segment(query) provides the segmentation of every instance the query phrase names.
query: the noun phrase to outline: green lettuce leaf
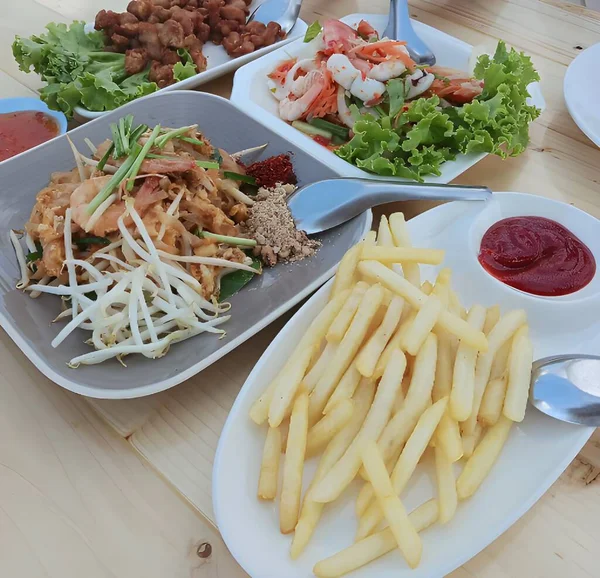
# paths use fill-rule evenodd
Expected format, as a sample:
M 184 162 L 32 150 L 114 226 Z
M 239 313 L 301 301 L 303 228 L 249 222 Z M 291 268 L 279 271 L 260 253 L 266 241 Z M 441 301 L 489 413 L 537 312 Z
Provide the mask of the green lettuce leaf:
M 305 36 L 303 42 L 306 43 L 310 42 L 320 34 L 322 30 L 322 27 L 319 21 L 315 21 L 309 25 L 306 31 Z
M 370 172 L 385 176 L 396 176 L 421 181 L 426 177 L 441 175 L 441 165 L 459 154 L 474 153 L 491 153 L 503 157 L 521 155 L 529 141 L 529 125 L 542 111 L 526 103 L 529 96 L 527 88 L 530 83 L 540 79 L 529 57 L 512 49 L 508 50 L 504 42 L 499 42 L 494 56 L 484 55 L 480 57 L 474 71 L 474 76 L 483 82 L 483 92 L 467 105 L 442 108 L 438 97 L 422 98 L 409 102 L 410 106 L 405 111 L 402 79 L 387 82 L 386 101 L 389 107 L 388 116 L 358 115 L 356 106 L 352 112 L 355 121 L 352 140 L 335 150 L 338 156 Z
M 173 73 L 175 80 L 180 81 L 191 77 L 197 74 L 196 66 L 187 49 L 178 49 L 177 52 L 181 59 L 182 57 L 182 62 L 177 62 L 173 68 Z
M 41 98 L 53 109 L 63 111 L 68 118 L 72 116 L 74 107 L 79 105 L 93 111 L 101 111 L 112 110 L 134 99 L 159 90 L 155 83 L 149 82 L 147 71 L 129 77 L 125 70 L 125 55 L 106 51 L 103 32 L 85 33 L 84 23 L 75 21 L 70 25 L 50 23 L 46 27 L 48 33 L 28 38 L 16 37 L 12 47 L 13 54 L 21 70 L 28 72 L 33 69 L 48 84 L 40 92 Z

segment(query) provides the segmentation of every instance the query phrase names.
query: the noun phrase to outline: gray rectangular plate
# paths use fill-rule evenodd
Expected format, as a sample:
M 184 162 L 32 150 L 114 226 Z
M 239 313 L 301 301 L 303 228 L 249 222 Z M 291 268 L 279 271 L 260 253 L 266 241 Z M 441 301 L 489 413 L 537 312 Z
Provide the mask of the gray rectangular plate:
M 96 398 L 130 398 L 143 396 L 167 389 L 196 374 L 235 348 L 284 313 L 330 278 L 346 250 L 359 241 L 371 225 L 371 213 L 367 212 L 347 223 L 320 236 L 323 245 L 314 257 L 294 264 L 282 264 L 266 270 L 230 300 L 232 317 L 224 326 L 228 334 L 220 340 L 206 333 L 173 346 L 165 357 L 154 361 L 134 354 L 126 358 L 127 368 L 112 360 L 96 365 L 71 369 L 65 364 L 73 357 L 91 350 L 85 343 L 89 332 L 77 330 L 55 350 L 49 343 L 64 324 L 50 324 L 60 311 L 59 297 L 46 295 L 34 300 L 14 288 L 19 274 L 14 252 L 8 239 L 9 228 L 21 229 L 28 219 L 37 193 L 48 183 L 50 172 L 70 170 L 75 164 L 66 136 L 62 136 L 0 164 L 0 324 L 37 368 L 56 383 L 72 391 Z M 247 115 L 227 100 L 208 94 L 189 91 L 175 91 L 138 100 L 72 131 L 69 135 L 80 151 L 86 150 L 85 137 L 97 144 L 110 136 L 109 124 L 127 113 L 134 114 L 136 123 L 176 127 L 194 124 L 216 145 L 232 152 L 269 142 L 265 155 L 291 153 L 299 185 L 337 176 L 330 168 Z

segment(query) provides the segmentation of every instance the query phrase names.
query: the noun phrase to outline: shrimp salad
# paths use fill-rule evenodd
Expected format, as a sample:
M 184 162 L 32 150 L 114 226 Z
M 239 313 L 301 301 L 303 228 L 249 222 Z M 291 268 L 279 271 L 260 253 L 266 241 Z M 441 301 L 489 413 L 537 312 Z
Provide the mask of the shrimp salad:
M 9 232 L 22 275 L 16 286 L 35 298 L 44 293 L 62 297 L 63 309 L 56 319 L 66 322 L 51 344 L 56 348 L 78 327 L 92 332 L 88 342 L 94 350 L 71 359 L 69 365 L 93 364 L 137 352 L 153 360 L 166 354 L 171 344 L 205 332 L 220 337 L 225 333 L 221 326 L 230 318 L 225 314 L 231 305 L 222 301 L 260 271 L 260 262 L 251 256 L 257 242 L 243 234 L 242 225 L 256 201 L 251 196 L 255 182 L 239 159 L 255 148 L 232 155 L 213 146 L 193 125 L 174 129 L 133 125 L 131 114 L 110 127 L 113 138 L 97 145 L 87 141 L 91 153 L 81 154 L 69 140 L 78 166 L 73 171 L 52 173 L 49 185 L 39 192 L 25 230 Z M 227 279 L 228 295 L 220 294 L 221 279 Z
M 439 176 L 442 163 L 464 153 L 493 153 L 503 157 L 517 155 L 524 151 L 528 141 L 528 126 L 542 111 L 527 103 L 529 84 L 540 79 L 529 57 L 499 43 L 494 56 L 485 54 L 479 57 L 472 73 L 436 66 L 417 66 L 410 56 L 405 42 L 380 37 L 375 29 L 364 20 L 353 28 L 337 20 L 328 20 L 321 26 L 317 21 L 309 27 L 300 56 L 282 62 L 268 74 L 267 83 L 274 98 L 278 100 L 278 113 L 281 118 L 346 160 L 367 171 L 386 176 L 396 176 L 421 181 L 428 175 Z

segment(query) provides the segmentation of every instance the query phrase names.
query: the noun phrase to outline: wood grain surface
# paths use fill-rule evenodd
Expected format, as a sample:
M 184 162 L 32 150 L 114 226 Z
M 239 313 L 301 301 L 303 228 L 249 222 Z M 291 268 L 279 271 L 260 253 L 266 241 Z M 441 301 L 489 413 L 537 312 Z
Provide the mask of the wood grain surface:
M 49 382 L 24 357 L 3 331 L 0 335 L 0 577 L 5 578 L 239 578 L 246 576 L 229 554 L 212 523 L 211 470 L 218 437 L 228 411 L 251 368 L 291 314 L 289 313 L 212 367 L 182 385 L 164 393 L 141 400 L 115 401 L 86 400 Z M 504 162 L 490 156 L 460 177 L 461 183 L 486 184 L 494 190 L 521 190 L 566 201 L 600 217 L 600 151 L 578 130 L 565 109 L 562 82 L 567 65 L 581 50 L 600 40 L 600 15 L 576 5 L 549 0 L 415 0 L 410 3 L 413 17 L 475 45 L 493 46 L 499 37 L 531 54 L 541 75 L 547 110 L 531 129 L 532 145 L 524 156 Z M 600 531 L 600 437 L 597 433 L 554 486 L 519 522 L 472 560 L 451 574 L 451 578 L 586 578 L 600 576 L 598 548 Z M 49 21 L 91 20 L 100 8 L 123 10 L 127 0 L 0 0 L 0 97 L 29 96 L 42 85 L 36 76 L 19 71 L 9 48 L 14 35 L 38 34 Z M 306 20 L 364 12 L 385 12 L 388 3 L 383 0 L 305 0 L 302 13 Z M 227 97 L 231 87 L 231 75 L 202 88 Z M 408 216 L 422 211 L 428 205 L 413 203 L 401 206 Z

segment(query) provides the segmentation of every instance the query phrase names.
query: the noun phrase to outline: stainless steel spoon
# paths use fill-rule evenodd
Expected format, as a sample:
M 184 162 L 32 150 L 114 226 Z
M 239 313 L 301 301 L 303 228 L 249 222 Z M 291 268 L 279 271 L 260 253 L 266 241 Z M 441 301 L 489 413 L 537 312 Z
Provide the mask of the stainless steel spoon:
M 550 416 L 565 422 L 594 427 L 600 427 L 600 357 L 591 355 L 573 355 L 556 356 L 540 359 L 534 363 L 531 380 L 530 401 L 537 409 Z
M 390 5 L 390 10 L 388 23 L 383 35 L 391 39 L 402 40 L 407 42 L 407 49 L 412 59 L 419 65 L 434 65 L 436 61 L 435 56 L 428 46 L 421 40 L 412 27 L 407 0 L 391 0 Z
M 298 18 L 302 2 L 302 0 L 266 0 L 257 7 L 250 15 L 247 22 L 257 21 L 266 24 L 272 21 L 279 23 L 284 33 L 287 34 L 292 30 Z
M 310 235 L 330 229 L 347 221 L 372 207 L 391 202 L 410 200 L 486 200 L 493 194 L 489 188 L 482 187 L 455 185 L 423 184 L 407 182 L 391 182 L 368 179 L 344 178 L 334 178 L 313 183 L 300 188 L 289 197 L 288 204 L 297 227 Z

